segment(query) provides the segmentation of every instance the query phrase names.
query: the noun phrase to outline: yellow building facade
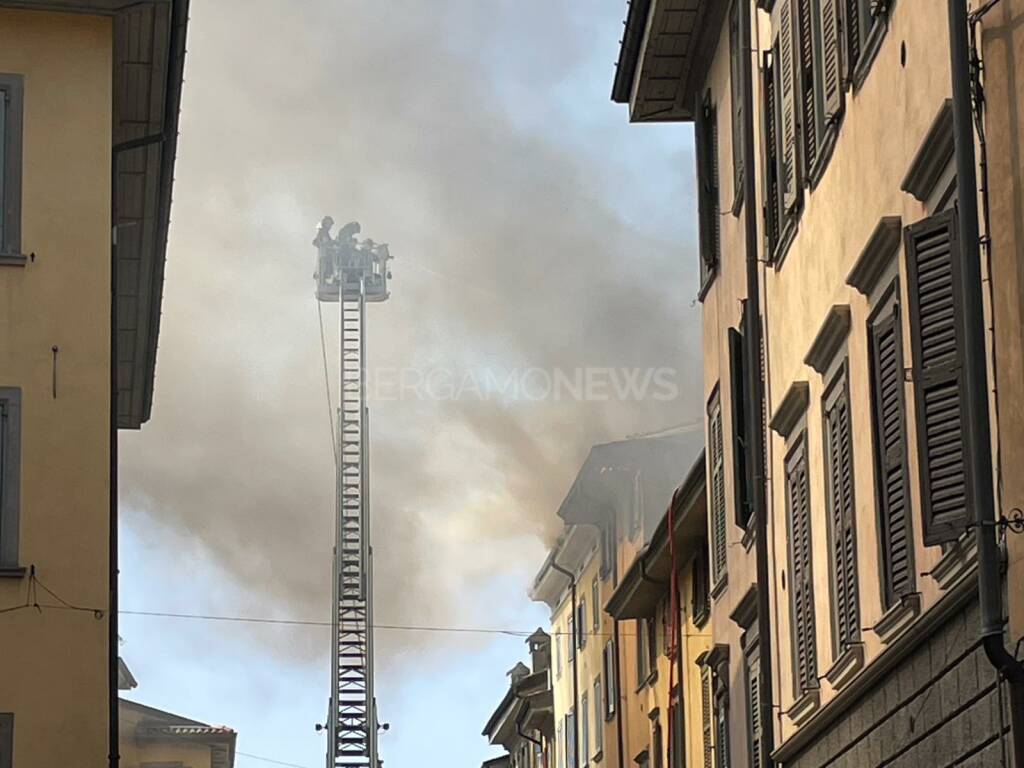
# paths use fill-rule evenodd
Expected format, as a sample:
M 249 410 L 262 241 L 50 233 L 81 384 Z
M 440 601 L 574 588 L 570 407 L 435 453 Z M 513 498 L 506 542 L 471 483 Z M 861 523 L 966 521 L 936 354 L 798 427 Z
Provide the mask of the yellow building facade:
M 114 12 L 117 4 L 97 2 L 0 2 L 0 201 L 0 610 L 0 767 L 100 766 L 117 764 L 116 503 L 116 429 L 139 427 L 149 414 L 181 73 L 185 12 L 184 3 L 138 4 L 129 11 Z M 163 100 L 140 115 L 136 99 L 151 93 Z
M 1020 537 L 999 527 L 999 546 L 1008 549 L 1010 578 L 1002 571 L 997 546 L 982 563 L 985 504 L 977 490 L 993 486 L 996 518 L 1019 510 L 1021 392 L 1020 155 L 1016 132 L 1019 3 L 993 3 L 967 24 L 967 3 L 895 1 L 834 3 L 793 0 L 676 3 L 630 3 L 612 98 L 628 106 L 631 120 L 694 122 L 699 231 L 698 257 L 704 338 L 712 645 L 706 659 L 712 693 L 713 746 L 705 767 L 996 763 L 1020 738 L 1024 678 L 1018 662 L 1000 679 L 990 643 L 995 639 L 1012 655 L 1020 639 Z M 984 87 L 997 89 L 980 116 L 953 88 L 952 55 L 969 37 L 985 41 Z M 983 166 L 974 169 L 992 198 L 959 189 L 957 159 L 982 144 L 975 125 L 991 126 L 990 187 Z M 991 431 L 995 472 L 978 471 L 974 426 Z M 1010 629 L 983 617 L 1009 591 Z M 973 209 L 980 210 L 982 242 L 964 242 Z M 990 379 L 972 392 L 967 372 L 976 358 Z

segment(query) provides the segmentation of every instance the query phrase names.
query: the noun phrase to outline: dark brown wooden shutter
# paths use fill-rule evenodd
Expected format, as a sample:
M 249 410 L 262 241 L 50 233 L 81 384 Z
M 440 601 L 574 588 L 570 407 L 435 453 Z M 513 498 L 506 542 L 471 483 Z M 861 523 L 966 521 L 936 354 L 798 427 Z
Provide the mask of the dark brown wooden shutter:
M 706 666 L 701 669 L 701 702 L 703 746 L 703 768 L 714 768 L 713 757 L 714 752 L 713 741 L 712 708 L 712 677 L 710 668 Z
M 724 464 L 723 449 L 722 416 L 719 397 L 717 393 L 709 409 L 709 424 L 710 486 L 712 549 L 712 577 L 714 585 L 718 585 L 726 574 L 727 554 L 726 536 L 727 532 L 727 522 L 725 504 Z
M 859 596 L 857 581 L 856 545 L 854 519 L 854 495 L 851 420 L 845 366 L 843 372 L 831 385 L 831 390 L 826 400 L 825 419 L 825 440 L 828 480 L 828 501 L 832 536 L 831 547 L 835 605 L 833 609 L 837 646 L 841 652 L 860 639 Z
M 799 85 L 801 140 L 804 173 L 809 174 L 816 161 L 818 149 L 817 92 L 814 35 L 814 16 L 811 0 L 795 0 L 796 6 L 795 20 L 797 28 Z
M 698 173 L 698 206 L 702 285 L 707 276 L 717 268 L 720 254 L 720 209 L 719 198 L 717 116 L 709 91 L 703 100 L 698 100 L 695 124 L 695 144 Z
M 779 138 L 777 92 L 778 60 L 778 46 L 776 45 L 771 54 L 765 54 L 763 61 L 763 71 L 762 90 L 764 102 L 763 107 L 763 123 L 765 154 L 764 174 L 765 192 L 764 210 L 768 260 L 772 260 L 780 236 L 781 210 L 779 161 L 780 157 L 778 145 Z
M 744 0 L 733 0 L 730 12 L 730 67 L 732 139 L 733 177 L 734 202 L 732 208 L 732 213 L 737 216 L 741 209 L 743 194 L 744 163 L 743 158 L 743 138 L 742 79 L 744 62 L 750 62 L 742 48 L 741 21 L 741 12 L 749 12 Z
M 793 617 L 793 641 L 795 661 L 796 680 L 800 693 L 817 686 L 817 664 L 810 515 L 809 482 L 807 464 L 806 441 L 805 435 L 787 459 L 786 474 L 787 503 L 790 533 L 791 582 L 790 586 Z
M 873 406 L 877 495 L 879 500 L 879 522 L 882 544 L 884 589 L 887 607 L 913 590 L 912 541 L 909 525 L 904 427 L 905 421 L 903 361 L 901 328 L 899 306 L 897 302 L 887 315 L 873 323 L 871 331 L 871 351 L 873 387 Z
M 760 654 L 756 652 L 748 656 L 746 679 L 747 686 L 748 734 L 750 741 L 750 760 L 751 768 L 761 768 L 762 762 L 762 751 L 761 747 L 762 731 L 761 725 L 760 676 Z
M 729 328 L 730 371 L 733 436 L 735 511 L 735 523 L 743 529 L 748 525 L 751 514 L 748 468 L 747 417 L 746 407 L 748 396 L 746 385 L 746 372 L 743 334 L 738 329 Z
M 720 668 L 717 674 L 714 711 L 715 724 L 715 750 L 716 758 L 715 762 L 716 768 L 730 768 L 729 719 L 728 700 L 727 691 L 721 677 L 722 672 Z
M 922 495 L 923 538 L 927 545 L 955 540 L 965 532 L 969 519 L 967 508 L 970 480 L 966 464 L 968 441 L 966 425 L 966 396 L 963 363 L 962 295 L 963 289 L 959 255 L 960 248 L 955 211 L 947 211 L 907 228 L 905 233 L 914 385 Z
M 798 120 L 797 116 L 799 94 L 796 83 L 796 58 L 799 52 L 795 50 L 794 33 L 793 6 L 794 0 L 777 0 L 776 7 L 778 7 L 780 108 L 782 137 L 782 171 L 780 179 L 783 191 L 784 210 L 787 215 L 796 207 L 800 200 L 800 174 L 797 149 L 798 139 Z
M 692 619 L 695 625 L 700 626 L 708 619 L 710 611 L 710 594 L 709 579 L 710 579 L 707 547 L 706 543 L 702 543 L 697 549 L 692 562 Z
M 840 36 L 841 30 L 838 9 L 842 0 L 820 0 L 822 39 L 822 82 L 825 106 L 825 120 L 828 125 L 837 121 L 842 111 L 843 103 L 843 83 Z

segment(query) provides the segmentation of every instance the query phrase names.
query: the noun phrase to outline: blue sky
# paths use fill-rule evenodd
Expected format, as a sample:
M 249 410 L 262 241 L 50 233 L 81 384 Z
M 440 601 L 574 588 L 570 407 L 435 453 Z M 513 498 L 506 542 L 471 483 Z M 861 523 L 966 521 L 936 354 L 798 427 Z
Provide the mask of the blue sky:
M 692 150 L 688 126 L 629 126 L 625 108 L 608 100 L 626 3 L 303 0 L 193 0 L 153 420 L 140 433 L 122 435 L 122 609 L 308 619 L 328 618 L 333 476 L 309 243 L 320 216 L 360 219 L 364 235 L 392 243 L 393 299 L 370 309 L 370 366 L 471 369 L 667 366 L 677 371 L 681 395 L 672 402 L 384 402 L 373 405 L 372 489 L 380 622 L 396 624 L 533 629 L 547 618 L 525 593 L 559 525 L 554 513 L 590 444 L 681 423 L 701 413 Z M 323 765 L 324 736 L 313 729 L 326 713 L 329 634 L 325 629 L 249 625 L 125 615 L 122 654 L 141 682 L 130 698 L 239 731 L 238 751 L 311 768 Z M 393 725 L 381 747 L 387 765 L 474 766 L 493 752 L 479 732 L 506 687 L 504 673 L 526 654 L 522 639 L 500 635 L 382 631 L 378 635 L 378 693 L 382 717 Z M 240 754 L 240 768 L 268 764 Z M 335 341 L 327 313 L 329 351 Z

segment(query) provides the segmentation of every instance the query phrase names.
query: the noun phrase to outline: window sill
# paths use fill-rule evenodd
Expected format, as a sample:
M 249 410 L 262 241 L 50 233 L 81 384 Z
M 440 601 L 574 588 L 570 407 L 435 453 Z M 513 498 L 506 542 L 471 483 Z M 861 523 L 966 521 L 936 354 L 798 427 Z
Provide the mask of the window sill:
M 746 552 L 750 551 L 756 539 L 756 521 L 754 515 L 752 515 L 747 522 L 741 541 L 742 546 Z
M 913 623 L 914 619 L 920 614 L 921 600 L 920 593 L 914 592 L 903 597 L 887 611 L 873 628 L 873 630 L 883 642 L 888 643 L 894 639 Z
M 29 258 L 27 255 L 18 253 L 0 253 L 0 267 L 8 266 L 13 267 L 25 267 Z
M 10 566 L 0 566 L 0 578 L 4 578 L 19 579 L 24 577 L 27 571 L 26 567 Z
M 594 764 L 599 763 L 603 760 L 603 750 L 599 750 L 592 756 L 591 760 Z
M 635 690 L 635 693 L 640 693 L 646 688 L 652 686 L 657 682 L 658 674 L 656 670 L 648 674 L 639 684 Z
M 864 647 L 862 642 L 852 644 L 840 655 L 826 672 L 825 677 L 835 690 L 846 685 L 864 665 Z
M 779 240 L 771 254 L 771 262 L 777 272 L 780 271 L 783 264 L 797 233 L 798 228 L 799 210 L 789 214 L 781 232 Z
M 808 176 L 808 186 L 811 191 L 815 190 L 824 175 L 836 145 L 841 123 L 841 114 L 826 127 L 816 160 Z
M 718 274 L 718 268 L 717 266 L 710 271 L 705 279 L 702 283 L 697 295 L 697 300 L 702 303 L 706 297 Z
M 805 723 L 816 712 L 820 705 L 820 688 L 811 688 L 803 693 L 786 713 L 795 726 L 799 726 Z
M 974 569 L 977 559 L 976 539 L 973 535 L 968 534 L 966 538 L 962 538 L 953 543 L 930 572 L 930 574 L 942 589 L 948 589 L 957 583 Z
M 717 600 L 726 590 L 728 583 L 728 575 L 724 574 L 716 585 L 715 584 L 710 593 L 712 600 Z

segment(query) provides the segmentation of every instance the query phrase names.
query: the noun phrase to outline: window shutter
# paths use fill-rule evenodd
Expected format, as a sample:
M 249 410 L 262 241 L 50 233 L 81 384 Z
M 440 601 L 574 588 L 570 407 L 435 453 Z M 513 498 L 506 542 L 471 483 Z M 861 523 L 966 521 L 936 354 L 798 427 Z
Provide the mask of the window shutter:
M 748 469 L 747 423 L 746 406 L 748 395 L 746 388 L 743 337 L 742 333 L 736 329 L 730 328 L 728 332 L 729 338 L 732 417 L 733 435 L 735 506 L 735 523 L 742 528 L 747 528 L 751 515 Z
M 839 21 L 838 7 L 842 0 L 820 0 L 822 32 L 822 76 L 825 106 L 825 119 L 827 124 L 833 124 L 838 118 L 843 108 L 843 83 L 840 44 L 841 27 Z
M 772 258 L 780 237 L 780 194 L 779 153 L 778 144 L 779 138 L 777 104 L 777 75 L 778 47 L 776 46 L 771 54 L 765 54 L 763 61 L 763 78 L 762 85 L 763 101 L 763 124 L 765 159 L 764 170 L 765 195 L 764 208 L 767 259 Z
M 799 87 L 801 135 L 804 173 L 809 174 L 817 158 L 818 147 L 817 114 L 817 90 L 815 60 L 813 14 L 810 0 L 795 0 L 796 4 L 797 41 L 799 48 L 798 58 L 799 70 Z
M 841 653 L 860 638 L 859 597 L 857 582 L 856 545 L 854 525 L 854 500 L 852 444 L 848 389 L 845 369 L 833 385 L 833 392 L 826 407 L 825 421 L 826 457 L 828 465 L 829 511 L 832 533 L 832 564 L 835 598 L 833 611 L 837 644 Z
M 727 526 L 725 502 L 722 423 L 720 401 L 716 393 L 709 414 L 709 443 L 711 462 L 711 481 L 709 490 L 711 507 L 712 563 L 712 579 L 714 585 L 718 585 L 726 574 L 727 554 L 727 546 L 726 542 Z
M 751 768 L 761 768 L 762 762 L 761 740 L 762 736 L 761 731 L 760 672 L 760 661 L 758 653 L 748 657 L 747 670 L 747 702 L 749 722 L 750 753 L 751 759 Z
M 791 593 L 796 676 L 799 691 L 803 692 L 817 686 L 817 668 L 814 607 L 809 497 L 809 484 L 806 451 L 806 438 L 802 437 L 798 446 L 787 460 L 786 478 L 788 511 L 790 530 L 791 566 Z
M 873 324 L 871 342 L 874 395 L 873 401 L 877 492 L 879 499 L 880 529 L 882 537 L 883 571 L 887 607 L 900 597 L 909 593 L 913 586 L 911 538 L 909 528 L 904 429 L 903 357 L 899 306 L 897 302 L 890 314 Z
M 709 93 L 697 104 L 695 126 L 695 144 L 697 156 L 698 180 L 698 206 L 702 285 L 710 273 L 716 269 L 719 261 L 720 241 L 718 159 L 717 116 Z
M 714 768 L 713 760 L 712 709 L 712 690 L 711 669 L 706 666 L 701 669 L 701 702 L 703 746 L 703 768 Z
M 861 22 L 862 18 L 861 7 L 862 0 L 842 0 L 845 6 L 844 10 L 845 30 L 845 49 L 846 78 L 848 82 L 852 82 L 855 69 L 861 53 Z
M 969 522 L 967 508 L 970 479 L 965 461 L 968 447 L 965 417 L 966 397 L 963 364 L 962 294 L 963 288 L 958 255 L 960 248 L 955 211 L 947 211 L 906 229 L 907 268 L 915 400 L 921 480 L 924 541 L 928 545 L 957 540 Z
M 743 138 L 742 79 L 744 62 L 748 61 L 746 54 L 742 49 L 741 20 L 741 13 L 745 12 L 745 0 L 733 0 L 730 15 L 730 64 L 731 104 L 733 176 L 733 188 L 734 200 L 732 208 L 733 215 L 739 215 L 742 203 L 743 195 L 744 162 L 743 157 Z
M 716 691 L 715 702 L 715 738 L 716 768 L 730 768 L 728 708 L 728 700 L 725 691 Z
M 782 167 L 780 178 L 783 193 L 784 213 L 788 214 L 800 202 L 799 173 L 797 151 L 798 134 L 795 71 L 797 51 L 794 50 L 793 0 L 779 0 L 775 5 L 778 9 L 780 106 L 782 138 Z

